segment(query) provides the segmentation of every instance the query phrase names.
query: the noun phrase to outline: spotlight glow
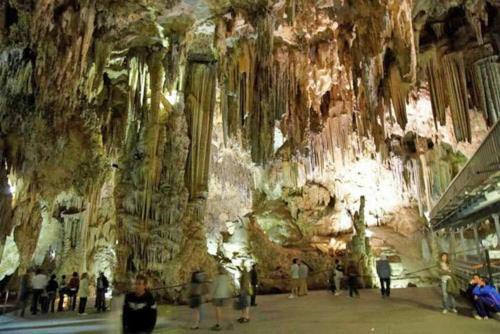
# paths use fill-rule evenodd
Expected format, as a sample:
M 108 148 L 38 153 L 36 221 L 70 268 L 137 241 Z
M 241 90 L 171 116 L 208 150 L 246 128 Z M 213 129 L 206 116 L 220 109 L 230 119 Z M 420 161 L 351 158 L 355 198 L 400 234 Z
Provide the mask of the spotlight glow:
M 16 187 L 14 183 L 10 181 L 12 180 L 8 179 L 9 190 L 10 194 L 14 195 L 16 190 Z
M 172 90 L 174 91 L 170 92 L 166 95 L 166 99 L 173 105 L 177 104 L 179 96 L 178 95 L 178 91 L 176 90 Z

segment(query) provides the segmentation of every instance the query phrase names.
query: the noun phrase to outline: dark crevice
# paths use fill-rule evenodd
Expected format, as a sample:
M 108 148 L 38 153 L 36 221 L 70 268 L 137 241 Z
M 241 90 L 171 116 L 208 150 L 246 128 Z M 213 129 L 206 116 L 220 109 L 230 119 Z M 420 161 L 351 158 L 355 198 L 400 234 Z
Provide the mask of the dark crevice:
M 455 7 L 450 9 L 447 16 L 445 20 L 445 25 L 444 30 L 445 34 L 449 37 L 453 37 L 458 30 L 462 27 L 468 24 L 466 18 L 466 13 L 462 7 Z
M 10 32 L 10 27 L 16 24 L 17 24 L 19 18 L 18 17 L 18 13 L 17 9 L 13 7 L 7 2 L 5 9 L 5 29 Z

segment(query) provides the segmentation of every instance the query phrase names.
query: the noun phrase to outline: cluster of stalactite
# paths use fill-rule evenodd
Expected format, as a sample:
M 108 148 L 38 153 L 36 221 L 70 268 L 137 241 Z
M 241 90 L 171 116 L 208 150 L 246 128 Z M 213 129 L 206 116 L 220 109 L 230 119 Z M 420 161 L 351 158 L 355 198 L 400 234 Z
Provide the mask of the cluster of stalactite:
M 344 131 L 347 119 L 338 116 L 343 113 L 353 115 L 350 127 L 361 136 L 371 138 L 379 151 L 384 146 L 388 136 L 386 123 L 397 123 L 404 130 L 408 122 L 407 107 L 410 93 L 427 80 L 436 121 L 444 126 L 449 111 L 457 141 L 471 141 L 471 122 L 468 114 L 474 106 L 483 112 L 489 125 L 493 124 L 497 118 L 498 88 L 498 59 L 493 50 L 496 21 L 488 23 L 484 2 L 476 1 L 474 5 L 467 4 L 463 19 L 452 4 L 438 5 L 440 16 L 432 23 L 426 23 L 429 18 L 437 14 L 421 3 L 414 4 L 410 1 L 359 1 L 354 4 L 327 0 L 319 6 L 311 6 L 310 2 L 297 0 L 274 5 L 264 1 L 257 4 L 262 9 L 248 8 L 245 1 L 233 3 L 227 15 L 220 18 L 217 24 L 216 45 L 221 53 L 221 67 L 222 107 L 227 135 L 234 136 L 240 128 L 243 139 L 251 149 L 253 161 L 263 164 L 273 158 L 272 146 L 275 121 L 280 121 L 280 127 L 292 152 L 302 152 L 307 143 L 306 139 L 312 134 L 313 140 L 319 146 L 311 148 L 320 154 L 333 151 L 323 149 L 329 138 L 349 137 L 352 132 Z M 469 41 L 454 46 L 450 39 L 460 37 Z M 342 144 L 350 143 L 350 139 L 335 139 L 337 147 L 343 148 Z M 253 39 L 241 33 L 245 28 L 256 33 Z M 322 76 L 330 75 L 331 82 L 321 86 Z M 348 104 L 339 113 L 338 100 Z M 314 133 L 323 131 L 325 138 L 320 141 Z M 490 7 L 491 14 L 499 9 Z M 431 29 L 437 30 L 430 37 Z M 325 158 L 315 157 L 318 162 Z M 458 33 L 459 24 L 463 32 Z M 389 36 L 392 42 L 385 42 Z M 477 35 L 481 37 L 471 41 Z
M 189 149 L 188 126 L 182 104 L 174 108 L 166 95 L 182 89 L 180 79 L 184 56 L 184 36 L 194 20 L 180 10 L 171 17 L 163 14 L 180 1 L 138 3 L 132 0 L 121 3 L 89 0 L 81 2 L 43 1 L 31 7 L 9 1 L 1 5 L 0 104 L 0 183 L 1 187 L 0 204 L 2 219 L 0 246 L 12 231 L 21 256 L 19 274 L 31 266 L 42 224 L 42 213 L 57 220 L 61 226 L 60 242 L 54 245 L 60 270 L 73 271 L 97 270 L 94 266 L 96 262 L 112 262 L 116 240 L 118 279 L 126 279 L 127 271 L 142 270 L 161 273 L 167 262 L 178 256 L 184 237 L 182 226 L 189 197 L 184 175 Z M 59 198 L 65 191 L 81 202 L 75 209 L 72 204 L 61 203 Z M 208 170 L 209 150 L 204 159 L 192 166 L 194 170 Z M 15 194 L 12 200 L 6 174 L 15 182 Z M 199 99 L 206 86 L 202 86 L 194 95 Z M 205 118 L 192 122 L 204 126 Z M 67 261 L 70 257 L 82 261 Z
M 216 37 L 197 31 L 190 16 L 173 7 L 181 0 L 159 1 L 76 1 L 46 0 L 27 5 L 20 1 L 1 1 L 0 5 L 0 255 L 5 238 L 12 233 L 20 252 L 22 270 L 30 266 L 42 226 L 42 213 L 60 222 L 63 240 L 56 252 L 61 258 L 84 257 L 82 261 L 60 264 L 66 270 L 89 270 L 98 261 L 107 262 L 116 248 L 118 280 L 135 271 L 151 271 L 157 279 L 187 279 L 190 269 L 206 264 L 204 219 L 208 197 L 214 108 L 221 107 L 223 139 L 228 146 L 236 142 L 249 151 L 254 163 L 271 166 L 263 175 L 292 188 L 335 163 L 355 162 L 357 156 L 374 156 L 379 153 L 406 191 L 419 199 L 420 213 L 427 212 L 463 162 L 453 150 L 428 138 L 408 137 L 403 133 L 409 122 L 407 102 L 417 88 L 429 90 L 435 121 L 443 126 L 451 116 L 456 139 L 470 141 L 473 136 L 469 109 L 480 109 L 490 127 L 500 118 L 500 73 L 498 53 L 498 5 L 491 1 L 388 1 L 286 0 L 211 0 Z M 66 191 L 78 204 L 61 202 L 60 195 Z M 404 131 L 399 138 L 389 131 L 397 125 Z M 272 165 L 281 167 L 283 174 L 273 174 Z M 11 196 L 8 178 L 15 184 L 15 194 Z M 221 103 L 217 106 L 217 84 Z
M 494 54 L 493 48 L 489 45 L 480 48 L 473 53 L 465 54 L 461 51 L 452 52 L 444 54 L 438 49 L 431 49 L 424 62 L 428 79 L 435 120 L 442 125 L 446 125 L 446 108 L 450 110 L 457 140 L 466 140 L 470 142 L 472 137 L 471 124 L 469 117 L 469 110 L 472 106 L 483 112 L 488 125 L 493 125 L 498 119 L 498 104 L 500 99 L 498 91 L 499 83 L 499 69 L 498 56 Z

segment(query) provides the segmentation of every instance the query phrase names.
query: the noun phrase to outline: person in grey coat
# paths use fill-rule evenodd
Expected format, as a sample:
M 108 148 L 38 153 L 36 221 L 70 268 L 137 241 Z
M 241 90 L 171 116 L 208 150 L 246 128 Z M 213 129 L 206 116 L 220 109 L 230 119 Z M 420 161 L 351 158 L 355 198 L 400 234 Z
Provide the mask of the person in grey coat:
M 387 256 L 381 256 L 381 257 L 376 263 L 376 268 L 378 276 L 379 276 L 381 289 L 381 294 L 383 298 L 391 296 L 390 295 L 391 272 L 390 262 L 389 264 L 389 262 L 386 257 Z

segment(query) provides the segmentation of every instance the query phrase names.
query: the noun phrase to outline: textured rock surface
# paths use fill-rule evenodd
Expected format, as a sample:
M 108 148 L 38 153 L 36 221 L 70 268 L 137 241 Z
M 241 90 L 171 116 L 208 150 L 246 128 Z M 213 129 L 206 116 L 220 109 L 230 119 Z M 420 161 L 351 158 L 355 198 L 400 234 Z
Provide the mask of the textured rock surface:
M 322 273 L 328 266 L 331 255 L 356 257 L 368 273 L 375 256 L 385 252 L 411 257 L 411 266 L 418 262 L 412 254 L 423 254 L 416 245 L 406 254 L 399 239 L 390 247 L 367 243 L 369 229 L 386 225 L 418 246 L 423 239 L 424 217 L 500 115 L 499 25 L 498 0 L 378 0 L 372 1 L 310 0 L 173 0 L 79 1 L 45 0 L 34 3 L 9 0 L 0 3 L 0 247 L 2 275 L 42 264 L 60 273 L 106 270 L 120 288 L 136 271 L 148 272 L 156 285 L 185 283 L 193 269 L 213 270 L 216 259 L 237 266 L 244 260 L 260 262 L 265 291 L 282 290 L 290 259 L 302 256 L 316 272 L 310 283 L 317 287 L 326 281 Z M 233 231 L 239 223 L 243 233 L 236 238 Z M 364 210 L 359 211 L 362 195 L 365 199 Z

